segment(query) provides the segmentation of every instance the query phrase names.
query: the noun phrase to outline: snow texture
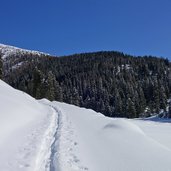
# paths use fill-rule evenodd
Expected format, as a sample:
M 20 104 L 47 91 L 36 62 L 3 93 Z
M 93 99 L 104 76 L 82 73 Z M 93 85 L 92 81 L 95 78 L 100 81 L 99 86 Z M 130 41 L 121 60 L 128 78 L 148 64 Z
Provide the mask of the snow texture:
M 99 113 L 94 112 L 94 111 L 58 102 L 52 102 L 53 106 L 59 110 L 61 114 L 61 121 L 60 136 L 58 137 L 57 156 L 56 160 L 58 164 L 58 171 L 83 171 L 87 170 L 92 171 L 170 171 L 171 169 L 170 161 L 171 157 L 171 122 L 161 122 L 160 120 L 156 122 L 149 120 L 132 120 L 119 118 L 115 119 L 106 117 Z
M 89 109 L 81 108 L 63 103 L 55 102 L 51 102 L 45 99 L 37 101 L 25 93 L 14 89 L 2 81 L 0 81 L 0 171 L 171 171 L 170 161 L 171 157 L 171 125 L 170 120 L 163 120 L 152 118 L 144 120 L 142 119 L 133 119 L 133 120 L 117 118 L 108 118 L 101 114 Z
M 57 124 L 57 116 L 55 111 L 50 107 L 44 105 L 40 103 L 30 96 L 20 91 L 14 89 L 6 84 L 0 80 L 0 171 L 24 171 L 28 170 L 31 171 L 43 171 L 47 170 L 50 165 L 51 146 L 54 140 L 54 135 L 56 130 Z

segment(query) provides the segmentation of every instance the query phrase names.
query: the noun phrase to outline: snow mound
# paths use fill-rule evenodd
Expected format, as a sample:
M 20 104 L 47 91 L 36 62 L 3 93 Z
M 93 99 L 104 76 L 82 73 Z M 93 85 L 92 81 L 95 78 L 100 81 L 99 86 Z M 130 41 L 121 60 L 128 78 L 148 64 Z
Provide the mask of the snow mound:
M 138 126 L 126 119 L 110 119 L 113 121 L 108 122 L 110 123 L 105 124 L 103 128 L 104 130 L 117 131 L 121 131 L 132 132 L 142 134 L 144 135 L 144 133 Z

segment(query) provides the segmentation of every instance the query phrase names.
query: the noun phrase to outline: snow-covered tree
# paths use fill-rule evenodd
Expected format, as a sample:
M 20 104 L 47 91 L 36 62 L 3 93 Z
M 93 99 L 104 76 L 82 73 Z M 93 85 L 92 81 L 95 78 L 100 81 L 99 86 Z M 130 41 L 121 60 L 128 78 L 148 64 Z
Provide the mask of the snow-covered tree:
M 0 53 L 0 79 L 2 79 L 2 69 L 3 65 L 1 55 Z

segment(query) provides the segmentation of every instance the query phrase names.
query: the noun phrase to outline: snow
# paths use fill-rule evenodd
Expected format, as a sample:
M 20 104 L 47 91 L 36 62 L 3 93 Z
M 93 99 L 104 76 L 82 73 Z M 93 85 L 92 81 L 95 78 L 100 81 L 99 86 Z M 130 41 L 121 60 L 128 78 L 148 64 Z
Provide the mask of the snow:
M 14 89 L 6 84 L 0 80 L 0 171 L 24 171 L 28 170 L 33 171 L 42 171 L 49 167 L 49 162 L 51 145 L 54 140 L 55 129 L 57 125 L 57 116 L 55 111 L 51 108 L 40 103 L 33 98 L 26 94 L 20 91 Z
M 16 64 L 17 65 L 12 66 L 12 70 L 16 69 L 22 66 L 24 62 L 23 61 Z
M 12 55 L 16 55 L 17 53 L 24 54 L 31 53 L 37 55 L 45 54 L 45 53 L 37 51 L 23 49 L 12 46 L 1 44 L 0 45 L 0 51 L 2 54 L 2 59 L 5 60 L 5 58 L 6 58 Z M 46 55 L 48 55 L 47 53 Z
M 171 123 L 157 122 L 141 120 L 133 120 L 117 118 L 114 119 L 106 117 L 99 113 L 94 112 L 94 111 L 58 102 L 53 102 L 53 106 L 59 110 L 62 115 L 61 120 L 60 136 L 58 138 L 58 148 L 56 161 L 58 162 L 58 171 L 83 171 L 87 170 L 92 171 L 141 171 L 170 171 L 171 169 L 170 161 L 171 157 Z
M 0 45 L 0 53 L 2 58 L 3 64 L 3 71 L 4 75 L 8 75 L 9 73 L 10 72 L 15 70 L 16 69 L 20 68 L 24 65 L 27 65 L 28 58 L 33 57 L 36 56 L 40 56 L 38 57 L 44 56 L 48 56 L 50 55 L 42 52 L 30 50 L 23 49 L 12 46 L 1 44 Z M 27 59 L 26 56 L 28 57 Z
M 80 108 L 73 105 L 57 102 L 51 102 L 46 99 L 36 100 L 27 94 L 12 88 L 2 81 L 0 81 L 0 171 L 171 171 L 170 161 L 171 157 L 171 120 L 154 118 L 146 119 L 137 119 L 109 118 L 90 109 Z

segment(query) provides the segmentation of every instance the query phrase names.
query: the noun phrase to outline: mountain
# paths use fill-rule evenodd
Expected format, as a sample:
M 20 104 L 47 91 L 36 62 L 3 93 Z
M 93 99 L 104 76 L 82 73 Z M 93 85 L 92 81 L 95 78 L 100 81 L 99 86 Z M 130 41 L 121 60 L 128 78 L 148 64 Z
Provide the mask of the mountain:
M 4 70 L 4 75 L 5 75 L 9 72 L 21 67 L 24 64 L 26 64 L 32 60 L 35 60 L 36 57 L 47 56 L 49 56 L 50 55 L 42 52 L 29 50 L 19 48 L 12 46 L 1 44 L 0 45 L 0 54 L 3 61 L 3 65 L 5 69 Z
M 76 105 L 82 107 L 90 108 L 98 112 L 104 113 L 106 116 L 115 117 L 126 117 L 130 118 L 150 116 L 152 114 L 159 113 L 162 109 L 167 113 L 167 99 L 169 99 L 171 94 L 171 86 L 169 82 L 169 76 L 171 67 L 171 63 L 168 59 L 153 57 L 152 56 L 136 57 L 119 52 L 109 51 L 78 54 L 62 57 L 55 57 L 44 54 L 37 54 L 30 52 L 29 54 L 21 53 L 14 54 L 4 62 L 3 60 L 3 80 L 10 84 L 12 86 L 25 92 L 26 92 L 36 98 L 47 98 L 50 100 L 56 100 Z M 2 53 L 2 48 L 0 52 Z
M 135 171 L 139 170 L 152 171 L 163 171 L 170 170 L 171 146 L 171 120 L 167 119 L 150 118 L 145 120 L 139 119 L 110 118 L 92 110 L 54 101 L 50 103 L 47 99 L 37 100 L 23 92 L 16 90 L 0 80 L 0 141 L 0 170 L 3 171 L 102 171 L 109 170 Z
M 0 45 L 0 51 L 2 55 L 2 59 L 5 60 L 5 58 L 8 58 L 14 56 L 21 55 L 25 55 L 29 54 L 41 56 L 42 55 L 49 55 L 42 52 L 30 50 L 23 49 L 12 46 L 1 44 Z

